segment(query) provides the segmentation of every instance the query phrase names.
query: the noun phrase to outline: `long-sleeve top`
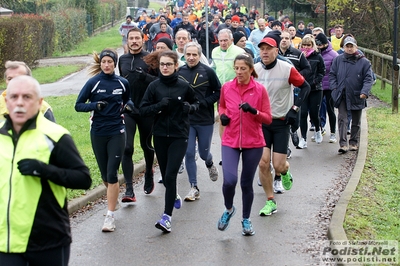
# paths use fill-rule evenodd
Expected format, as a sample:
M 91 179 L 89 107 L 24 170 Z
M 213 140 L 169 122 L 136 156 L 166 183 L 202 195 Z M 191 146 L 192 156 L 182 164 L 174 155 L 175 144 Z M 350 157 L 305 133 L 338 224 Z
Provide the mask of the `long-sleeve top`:
M 79 112 L 91 112 L 91 133 L 100 136 L 109 136 L 123 133 L 125 129 L 123 118 L 121 111 L 123 107 L 130 98 L 129 83 L 125 78 L 115 75 L 115 73 L 109 75 L 102 72 L 88 80 L 80 92 L 75 104 L 75 110 Z M 106 101 L 108 104 L 103 110 L 99 111 L 96 106 L 99 101 Z
M 265 146 L 265 141 L 262 130 L 262 124 L 270 124 L 272 120 L 271 108 L 268 93 L 263 85 L 257 82 L 251 76 L 249 84 L 242 85 L 237 82 L 237 78 L 225 83 L 222 87 L 219 108 L 219 113 L 224 114 L 230 118 L 230 122 L 225 128 L 222 137 L 222 145 L 234 148 L 257 148 Z M 254 115 L 249 112 L 245 112 L 241 109 L 239 109 L 239 105 L 246 102 L 258 111 L 258 114 Z

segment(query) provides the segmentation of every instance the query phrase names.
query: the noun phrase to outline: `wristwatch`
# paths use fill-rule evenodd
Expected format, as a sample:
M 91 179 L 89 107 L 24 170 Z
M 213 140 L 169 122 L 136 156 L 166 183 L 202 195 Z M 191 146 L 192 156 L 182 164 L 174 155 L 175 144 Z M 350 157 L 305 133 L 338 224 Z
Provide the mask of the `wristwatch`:
M 298 106 L 294 105 L 293 105 L 291 109 L 292 109 L 296 112 L 299 112 L 300 108 Z

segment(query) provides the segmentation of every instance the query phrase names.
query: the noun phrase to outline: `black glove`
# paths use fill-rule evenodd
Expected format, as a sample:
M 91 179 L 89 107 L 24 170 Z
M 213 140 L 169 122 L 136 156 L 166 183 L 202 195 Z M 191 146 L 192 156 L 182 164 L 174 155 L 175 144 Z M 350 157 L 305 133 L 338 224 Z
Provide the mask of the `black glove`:
M 164 97 L 157 105 L 159 110 L 163 110 L 168 107 L 169 103 L 169 100 L 172 99 L 168 97 Z
M 37 176 L 41 177 L 44 173 L 46 165 L 46 164 L 38 160 L 34 159 L 23 159 L 18 162 L 18 168 L 21 174 L 24 175 L 30 175 Z
M 245 102 L 243 103 L 240 105 L 239 104 L 239 109 L 241 109 L 245 112 L 249 112 L 254 115 L 258 114 L 257 113 L 257 110 L 250 105 L 249 103 Z
M 139 79 L 143 80 L 145 79 L 147 75 L 146 74 L 141 67 L 136 67 L 135 72 L 138 74 L 139 78 Z
M 230 118 L 224 114 L 222 114 L 221 116 L 220 114 L 220 119 L 222 127 L 223 126 L 227 126 L 230 122 Z
M 187 113 L 191 114 L 194 113 L 195 109 L 195 107 L 190 104 L 189 103 L 185 101 L 184 103 L 183 101 L 183 111 L 185 114 L 189 114 Z
M 207 101 L 204 99 L 202 100 L 200 100 L 199 103 L 199 107 L 202 106 L 206 108 L 208 107 Z
M 124 106 L 122 110 L 122 113 L 138 113 L 138 109 L 134 106 L 134 104 L 130 99 Z
M 98 101 L 96 104 L 96 108 L 98 111 L 102 111 L 108 104 L 108 102 L 106 101 Z
M 291 109 L 290 109 L 288 113 L 287 113 L 285 118 L 286 122 L 286 124 L 293 125 L 297 124 L 298 117 L 298 113 L 295 110 Z

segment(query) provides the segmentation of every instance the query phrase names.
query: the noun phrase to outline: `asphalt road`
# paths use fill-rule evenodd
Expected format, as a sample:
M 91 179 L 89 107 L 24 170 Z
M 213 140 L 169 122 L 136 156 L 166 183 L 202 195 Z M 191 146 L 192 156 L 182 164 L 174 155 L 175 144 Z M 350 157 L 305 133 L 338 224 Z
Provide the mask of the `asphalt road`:
M 256 234 L 250 237 L 241 236 L 241 196 L 240 185 L 236 191 L 235 204 L 237 211 L 228 230 L 223 232 L 217 230 L 216 224 L 224 209 L 222 191 L 222 171 L 219 165 L 220 177 L 215 183 L 208 178 L 208 172 L 201 159 L 197 160 L 199 185 L 202 199 L 194 202 L 184 202 L 182 208 L 174 211 L 172 221 L 172 233 L 164 234 L 153 226 L 163 212 L 165 188 L 161 184 L 157 184 L 152 195 L 144 195 L 142 183 L 136 189 L 136 203 L 122 205 L 116 213 L 116 231 L 112 233 L 102 233 L 101 229 L 106 211 L 106 205 L 101 204 L 71 221 L 73 238 L 70 261 L 70 265 L 236 265 L 306 265 L 319 264 L 319 258 L 312 258 L 311 254 L 306 252 L 316 239 L 311 238 L 317 228 L 318 216 L 326 201 L 327 192 L 331 187 L 334 179 L 340 175 L 340 169 L 346 158 L 337 154 L 338 144 L 328 143 L 329 133 L 325 136 L 322 145 L 310 141 L 311 132 L 309 132 L 308 149 L 298 150 L 291 146 L 293 152 L 290 161 L 294 182 L 293 188 L 282 195 L 276 195 L 278 206 L 278 212 L 270 217 L 262 217 L 257 214 L 264 205 L 266 198 L 262 188 L 254 181 L 255 194 L 251 218 Z M 86 69 L 56 83 L 42 85 L 43 96 L 77 94 L 89 77 Z M 220 159 L 220 140 L 216 125 L 213 138 L 212 151 L 216 164 Z M 189 190 L 186 172 L 178 176 L 179 193 L 183 198 Z M 156 167 L 156 181 L 160 173 Z

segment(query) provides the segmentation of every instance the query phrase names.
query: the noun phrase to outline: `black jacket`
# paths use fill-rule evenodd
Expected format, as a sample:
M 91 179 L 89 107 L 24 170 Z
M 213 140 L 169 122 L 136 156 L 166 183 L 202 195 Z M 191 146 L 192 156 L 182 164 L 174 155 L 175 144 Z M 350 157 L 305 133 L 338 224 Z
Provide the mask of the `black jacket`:
M 292 63 L 296 69 L 298 71 L 299 71 L 302 76 L 307 79 L 307 78 L 311 73 L 311 67 L 308 61 L 304 55 L 301 51 L 293 47 L 289 47 L 284 54 L 281 50 L 279 50 L 279 54 L 283 55 L 283 56 L 288 58 Z
M 311 73 L 306 79 L 309 84 L 310 84 L 311 90 L 311 91 L 318 90 L 322 90 L 322 80 L 325 74 L 326 70 L 324 61 L 322 57 L 319 53 L 315 51 L 310 55 L 307 58 L 310 64 L 311 68 Z
M 163 137 L 188 138 L 189 134 L 189 114 L 183 111 L 184 102 L 188 102 L 191 106 L 192 112 L 197 110 L 199 104 L 194 91 L 188 83 L 178 77 L 178 73 L 176 72 L 171 76 L 165 77 L 160 74 L 159 79 L 154 81 L 149 85 L 147 90 L 140 105 L 140 116 L 154 116 L 153 134 L 154 136 Z M 161 100 L 166 97 L 170 99 L 167 107 L 161 108 L 160 104 Z
M 217 76 L 214 70 L 200 62 L 197 65 L 191 68 L 186 64 L 179 69 L 179 75 L 186 81 L 187 81 L 194 90 L 197 98 L 200 104 L 199 106 L 199 110 L 193 114 L 189 116 L 191 125 L 210 125 L 214 124 L 215 119 L 214 114 L 214 103 L 219 100 L 220 94 L 221 85 Z

